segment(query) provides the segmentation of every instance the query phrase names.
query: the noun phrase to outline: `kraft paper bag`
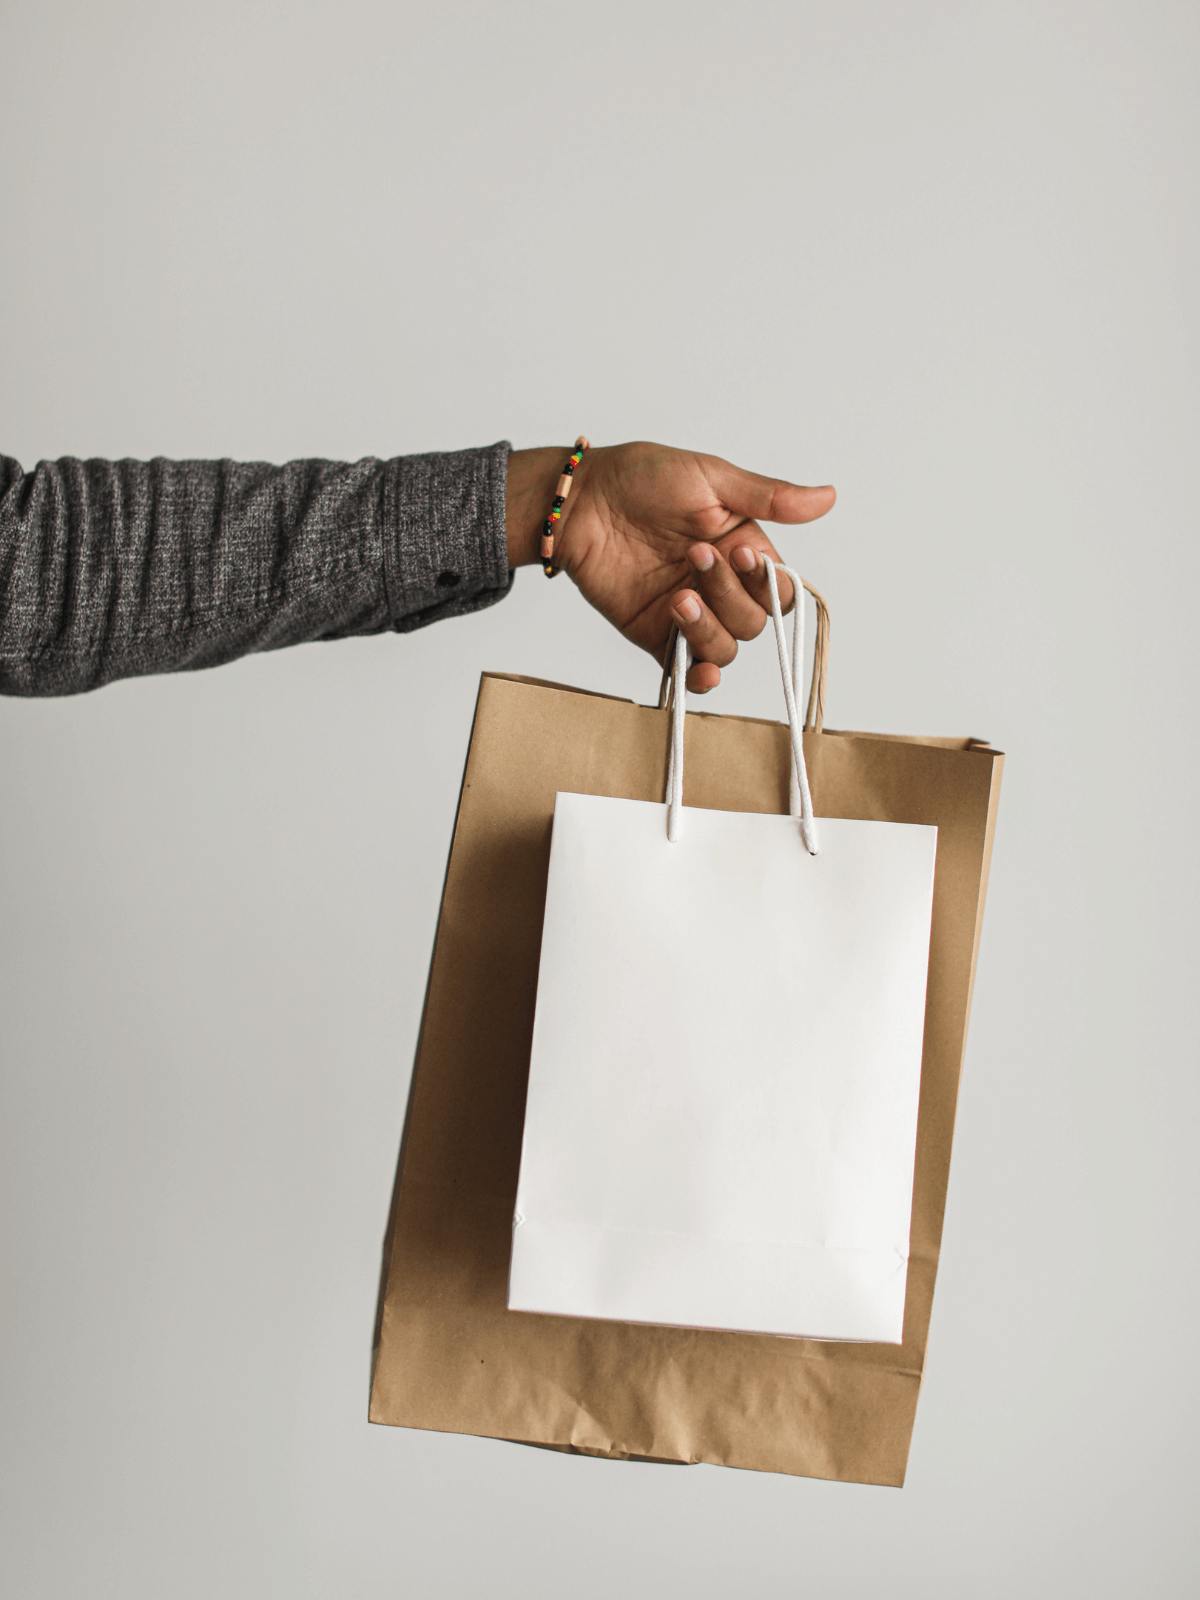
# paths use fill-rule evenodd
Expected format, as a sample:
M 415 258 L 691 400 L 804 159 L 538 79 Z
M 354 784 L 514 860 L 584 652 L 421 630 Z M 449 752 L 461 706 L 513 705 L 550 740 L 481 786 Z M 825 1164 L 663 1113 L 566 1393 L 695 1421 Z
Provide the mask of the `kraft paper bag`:
M 937 837 L 902 1341 L 833 1342 L 512 1311 L 506 1304 L 555 797 L 561 792 L 663 804 L 673 711 L 500 674 L 482 677 L 445 884 L 387 1237 L 374 1355 L 370 1417 L 380 1423 L 477 1434 L 607 1457 L 712 1463 L 849 1481 L 902 1484 L 924 1364 L 949 1171 L 951 1139 L 1003 760 L 981 740 L 910 738 L 823 730 L 828 620 L 818 607 L 818 658 L 803 745 L 817 825 L 836 818 L 936 827 Z M 787 726 L 773 721 L 688 712 L 684 720 L 683 816 L 702 810 L 788 817 L 792 740 Z M 657 939 L 672 936 L 664 910 Z
M 508 1296 L 510 1310 L 633 1322 L 899 1344 L 902 1338 L 937 828 L 896 822 L 811 818 L 807 835 L 799 818 L 683 807 L 638 801 L 560 792 L 556 795 Z M 777 642 L 787 669 L 783 616 L 775 604 Z M 682 706 L 683 658 L 674 688 Z

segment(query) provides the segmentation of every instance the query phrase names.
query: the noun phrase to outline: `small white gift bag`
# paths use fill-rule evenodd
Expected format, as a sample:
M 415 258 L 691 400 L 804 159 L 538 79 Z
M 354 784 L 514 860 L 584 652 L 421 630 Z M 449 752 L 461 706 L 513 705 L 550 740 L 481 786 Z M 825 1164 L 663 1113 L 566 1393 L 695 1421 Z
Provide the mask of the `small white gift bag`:
M 937 829 L 911 824 L 813 817 L 796 703 L 802 646 L 802 582 L 786 568 L 797 592 L 791 666 L 773 566 L 767 567 L 793 754 L 792 816 L 729 812 L 682 807 L 686 646 L 679 639 L 675 659 L 673 744 L 666 805 L 561 792 L 556 798 L 508 1297 L 511 1310 L 827 1339 L 902 1341 Z

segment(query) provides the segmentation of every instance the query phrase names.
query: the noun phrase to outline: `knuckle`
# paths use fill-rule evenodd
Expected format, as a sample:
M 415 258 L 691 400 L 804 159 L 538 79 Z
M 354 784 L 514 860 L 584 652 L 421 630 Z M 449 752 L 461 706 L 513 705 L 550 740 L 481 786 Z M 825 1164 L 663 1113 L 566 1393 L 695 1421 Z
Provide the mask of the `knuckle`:
M 765 612 L 759 609 L 756 615 L 746 619 L 736 636 L 740 639 L 748 642 L 757 638 L 764 629 L 767 619 Z
M 716 596 L 722 597 L 732 594 L 740 587 L 730 567 L 725 560 L 719 558 L 703 577 L 704 588 Z

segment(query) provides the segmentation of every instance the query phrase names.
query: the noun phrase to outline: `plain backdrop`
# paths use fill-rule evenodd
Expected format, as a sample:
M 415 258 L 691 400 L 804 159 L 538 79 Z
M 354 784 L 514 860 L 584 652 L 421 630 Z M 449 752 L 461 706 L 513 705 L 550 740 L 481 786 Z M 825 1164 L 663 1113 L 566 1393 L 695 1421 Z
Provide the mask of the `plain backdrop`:
M 1174 1597 L 1197 1593 L 1196 467 L 1200 14 L 1173 3 L 511 4 L 282 0 L 4 0 L 0 151 L 0 448 L 29 466 L 56 455 L 346 459 L 479 444 L 662 439 L 840 492 L 829 519 L 778 541 L 832 603 L 832 726 L 982 736 L 1009 752 L 966 1063 L 928 1368 L 904 1490 L 558 1456 L 494 1441 L 369 1427 L 365 1418 L 377 1271 L 444 865 L 480 670 L 518 671 L 650 700 L 659 674 L 560 581 L 526 570 L 500 607 L 413 635 L 314 645 L 63 700 L 0 703 L 0 1594 L 18 1599 L 467 1596 Z M 781 716 L 773 650 L 748 646 L 706 709 Z M 696 939 L 696 967 L 719 983 L 724 952 L 718 928 Z

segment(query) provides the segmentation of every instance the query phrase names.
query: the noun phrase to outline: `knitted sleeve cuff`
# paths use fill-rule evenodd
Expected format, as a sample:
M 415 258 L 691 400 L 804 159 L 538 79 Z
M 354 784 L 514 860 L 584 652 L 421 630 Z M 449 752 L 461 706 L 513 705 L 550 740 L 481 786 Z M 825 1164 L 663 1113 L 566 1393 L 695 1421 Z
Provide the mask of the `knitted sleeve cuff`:
M 510 442 L 504 440 L 485 448 L 399 457 L 389 462 L 385 489 L 384 570 L 387 598 L 394 629 L 403 633 L 445 618 L 477 611 L 502 599 L 509 592 L 514 577 L 507 560 L 505 497 Z

